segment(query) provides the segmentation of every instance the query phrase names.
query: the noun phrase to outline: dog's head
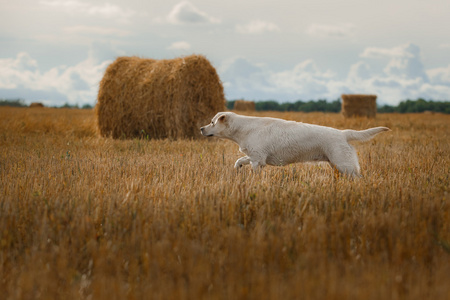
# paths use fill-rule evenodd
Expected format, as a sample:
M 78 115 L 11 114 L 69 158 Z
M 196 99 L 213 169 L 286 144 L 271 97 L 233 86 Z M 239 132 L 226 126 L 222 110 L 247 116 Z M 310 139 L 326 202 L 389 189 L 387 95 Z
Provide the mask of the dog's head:
M 225 138 L 229 137 L 229 131 L 228 133 L 229 126 L 229 122 L 230 122 L 233 115 L 233 113 L 229 112 L 218 112 L 213 118 L 210 124 L 207 125 L 200 128 L 201 132 L 202 135 L 205 136 L 209 137 L 213 136 L 218 137 Z

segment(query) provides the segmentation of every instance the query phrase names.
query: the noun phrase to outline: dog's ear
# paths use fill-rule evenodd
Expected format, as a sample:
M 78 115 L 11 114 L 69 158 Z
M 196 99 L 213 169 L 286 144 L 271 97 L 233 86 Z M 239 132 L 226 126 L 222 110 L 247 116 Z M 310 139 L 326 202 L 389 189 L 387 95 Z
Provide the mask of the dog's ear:
M 226 120 L 226 115 L 223 115 L 219 117 L 218 121 L 223 122 L 227 121 Z

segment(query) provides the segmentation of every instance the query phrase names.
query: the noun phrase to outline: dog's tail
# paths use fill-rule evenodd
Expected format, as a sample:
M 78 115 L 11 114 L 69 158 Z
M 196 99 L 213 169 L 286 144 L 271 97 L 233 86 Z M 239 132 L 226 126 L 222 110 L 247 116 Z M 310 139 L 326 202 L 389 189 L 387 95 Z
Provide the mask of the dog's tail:
M 390 131 L 390 129 L 386 127 L 374 127 L 376 128 L 372 128 L 365 130 L 358 131 L 354 130 L 346 129 L 348 130 L 342 130 L 343 133 L 347 140 L 348 141 L 355 141 L 353 140 L 360 141 L 367 141 L 371 139 L 376 135 L 379 133 L 386 131 Z

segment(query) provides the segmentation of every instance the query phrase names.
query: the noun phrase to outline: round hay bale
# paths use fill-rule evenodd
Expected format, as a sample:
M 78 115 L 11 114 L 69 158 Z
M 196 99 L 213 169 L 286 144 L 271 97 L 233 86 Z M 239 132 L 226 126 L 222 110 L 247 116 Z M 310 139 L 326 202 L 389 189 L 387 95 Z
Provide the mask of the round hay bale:
M 341 108 L 342 113 L 346 118 L 355 117 L 362 117 L 375 118 L 377 109 L 376 100 L 377 96 L 375 95 L 348 94 L 344 94 L 341 96 L 342 100 L 342 110 Z
M 40 102 L 32 102 L 29 107 L 32 108 L 41 108 L 45 106 Z
M 149 138 L 196 138 L 201 136 L 199 128 L 208 123 L 217 112 L 225 110 L 225 99 L 222 84 L 215 69 L 205 57 L 200 55 L 193 55 L 185 57 L 165 60 L 144 59 L 137 57 L 118 57 L 106 70 L 104 76 L 100 83 L 96 108 L 97 122 L 100 133 L 103 137 L 124 138 L 142 137 Z
M 254 101 L 236 100 L 234 103 L 233 110 L 240 111 L 255 111 L 255 103 Z

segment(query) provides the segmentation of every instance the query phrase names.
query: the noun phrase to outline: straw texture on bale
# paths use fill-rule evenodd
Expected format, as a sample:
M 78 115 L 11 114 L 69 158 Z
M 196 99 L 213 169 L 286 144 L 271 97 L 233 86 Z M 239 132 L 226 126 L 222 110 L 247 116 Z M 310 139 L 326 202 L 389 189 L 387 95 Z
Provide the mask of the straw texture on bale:
M 37 108 L 44 107 L 44 105 L 42 103 L 38 102 L 32 102 L 29 107 L 33 108 Z
M 150 138 L 196 138 L 201 136 L 199 128 L 208 123 L 217 112 L 225 110 L 225 99 L 222 84 L 215 69 L 206 58 L 200 55 L 193 55 L 185 57 L 168 60 L 161 60 L 145 59 L 137 57 L 119 57 L 107 68 L 100 84 L 96 108 L 97 122 L 100 133 L 104 137 L 123 138 L 141 137 Z
M 255 111 L 255 103 L 254 101 L 236 100 L 234 103 L 233 110 L 240 111 Z
M 375 118 L 377 109 L 376 104 L 376 100 L 377 96 L 375 95 L 348 94 L 344 94 L 341 96 L 342 100 L 342 110 L 341 108 L 342 113 L 346 118 L 355 117 L 362 117 Z

